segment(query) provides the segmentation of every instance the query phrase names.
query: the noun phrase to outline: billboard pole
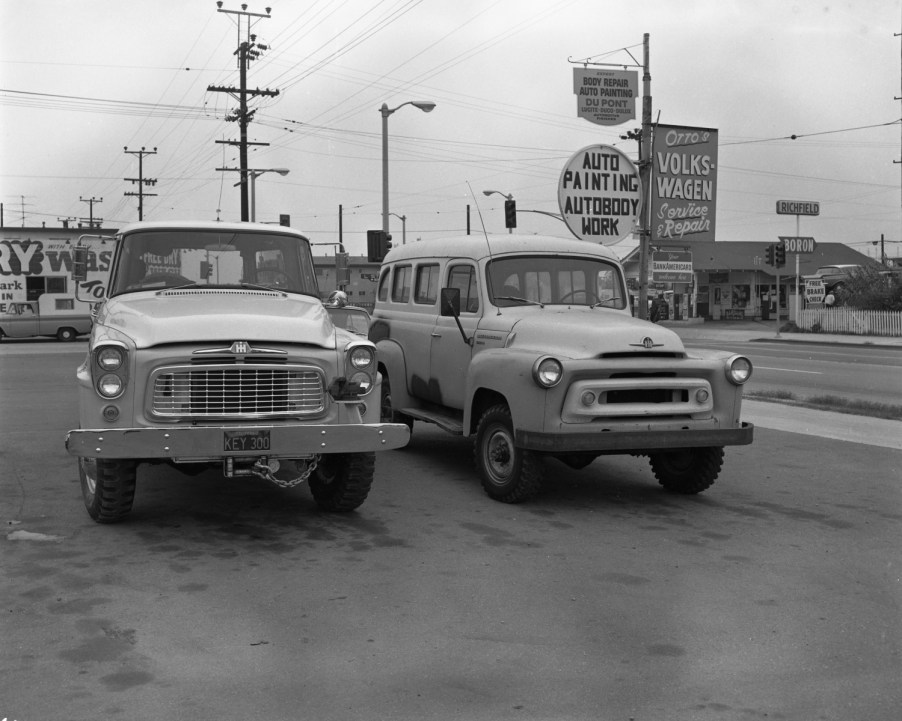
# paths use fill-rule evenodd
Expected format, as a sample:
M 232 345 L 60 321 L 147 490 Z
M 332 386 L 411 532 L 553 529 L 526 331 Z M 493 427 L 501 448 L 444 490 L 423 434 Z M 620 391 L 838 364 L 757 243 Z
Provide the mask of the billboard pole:
M 638 317 L 645 320 L 648 316 L 648 283 L 650 227 L 650 201 L 652 160 L 651 159 L 651 131 L 652 103 L 650 87 L 649 34 L 645 33 L 643 37 L 643 99 L 639 165 L 642 194 L 640 217 L 640 237 L 639 298 Z

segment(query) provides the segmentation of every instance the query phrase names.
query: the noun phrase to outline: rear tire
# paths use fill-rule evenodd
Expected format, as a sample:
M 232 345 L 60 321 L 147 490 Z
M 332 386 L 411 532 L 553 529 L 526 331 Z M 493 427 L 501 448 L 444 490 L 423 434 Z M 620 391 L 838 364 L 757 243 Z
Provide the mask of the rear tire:
M 79 458 L 79 476 L 84 502 L 89 515 L 98 523 L 114 523 L 122 520 L 132 509 L 136 486 L 137 461 L 128 460 L 117 460 L 90 458 Z
M 709 488 L 715 481 L 723 464 L 724 452 L 723 447 L 683 448 L 672 452 L 650 454 L 650 465 L 660 485 L 670 491 L 682 494 L 697 494 Z
M 320 457 L 318 464 L 308 481 L 311 493 L 320 509 L 330 512 L 348 512 L 356 509 L 364 502 L 372 485 L 375 466 L 375 452 L 347 454 L 325 454 Z
M 70 327 L 60 327 L 57 332 L 57 340 L 64 342 L 70 342 L 75 340 L 77 336 L 77 333 L 75 329 Z
M 508 406 L 502 403 L 489 408 L 482 414 L 477 427 L 474 444 L 474 457 L 484 490 L 492 499 L 507 503 L 518 503 L 536 495 L 541 487 L 544 467 L 541 457 L 533 452 L 515 447 L 512 418 Z

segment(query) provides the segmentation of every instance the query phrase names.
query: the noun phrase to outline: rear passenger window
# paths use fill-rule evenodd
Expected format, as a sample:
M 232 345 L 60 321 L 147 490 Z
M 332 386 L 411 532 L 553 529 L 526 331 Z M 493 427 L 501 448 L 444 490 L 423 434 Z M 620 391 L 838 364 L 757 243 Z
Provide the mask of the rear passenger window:
M 407 303 L 410 297 L 411 283 L 411 276 L 412 270 L 410 265 L 405 266 L 395 266 L 393 276 L 391 296 L 391 301 L 399 303 Z
M 462 312 L 477 312 L 479 309 L 479 299 L 475 268 L 470 265 L 456 265 L 450 267 L 448 285 L 452 288 L 456 288 L 460 290 Z
M 417 267 L 414 301 L 419 304 L 435 304 L 438 298 L 439 272 L 439 268 L 438 264 L 431 264 L 427 265 L 421 265 Z

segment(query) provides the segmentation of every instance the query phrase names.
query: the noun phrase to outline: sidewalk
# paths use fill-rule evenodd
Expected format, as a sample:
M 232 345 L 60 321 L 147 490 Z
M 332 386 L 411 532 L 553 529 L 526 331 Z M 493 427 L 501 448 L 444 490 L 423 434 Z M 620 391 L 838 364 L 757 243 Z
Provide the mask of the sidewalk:
M 902 349 L 902 337 L 853 335 L 816 333 L 778 332 L 776 321 L 708 321 L 702 322 L 695 321 L 663 321 L 659 324 L 674 330 L 682 339 L 695 341 L 709 339 L 713 341 L 733 340 L 740 341 L 761 341 L 824 344 L 868 345 L 878 347 Z

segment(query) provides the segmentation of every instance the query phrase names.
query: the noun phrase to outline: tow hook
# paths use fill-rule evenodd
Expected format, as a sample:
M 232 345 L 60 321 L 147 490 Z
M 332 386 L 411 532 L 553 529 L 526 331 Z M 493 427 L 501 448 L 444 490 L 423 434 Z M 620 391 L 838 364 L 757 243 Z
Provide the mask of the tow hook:
M 255 460 L 252 465 L 235 464 L 235 458 L 224 458 L 223 473 L 227 478 L 254 476 L 271 482 L 278 486 L 285 488 L 293 487 L 307 481 L 318 465 L 319 456 L 315 455 L 307 459 L 289 461 L 284 464 L 277 459 L 269 459 L 265 457 L 261 457 Z M 290 464 L 294 465 L 299 475 L 292 477 L 292 472 L 287 468 Z

